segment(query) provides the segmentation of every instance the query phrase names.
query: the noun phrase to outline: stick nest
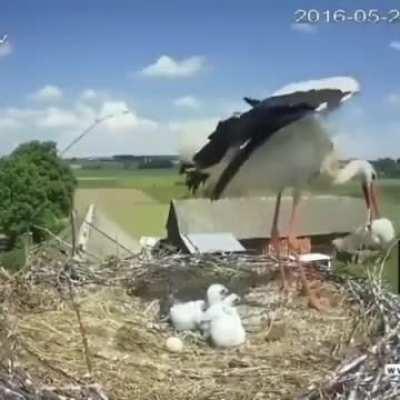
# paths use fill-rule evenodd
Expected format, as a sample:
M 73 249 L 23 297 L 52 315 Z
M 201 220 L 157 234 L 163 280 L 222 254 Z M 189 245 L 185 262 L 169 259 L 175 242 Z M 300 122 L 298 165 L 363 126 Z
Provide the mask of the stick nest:
M 383 287 L 377 274 L 366 280 L 339 280 L 332 276 L 324 276 L 321 295 L 329 299 L 332 307 L 324 314 L 309 308 L 304 298 L 295 287 L 287 302 L 280 290 L 276 260 L 260 256 L 195 256 L 173 255 L 153 258 L 143 253 L 128 260 L 111 259 L 102 264 L 84 263 L 39 247 L 32 256 L 30 265 L 16 275 L 10 277 L 4 270 L 0 276 L 0 398 L 5 400 L 116 399 L 327 399 L 362 398 L 385 399 L 398 394 L 398 387 L 383 374 L 383 364 L 399 362 L 399 329 L 400 301 Z M 224 350 L 214 348 L 197 334 L 178 334 L 184 345 L 181 352 L 173 353 L 167 349 L 166 338 L 177 335 L 168 323 L 161 318 L 169 307 L 172 295 L 182 300 L 204 297 L 205 289 L 212 282 L 219 282 L 243 296 L 243 304 L 239 308 L 247 333 L 247 343 L 239 348 Z M 319 272 L 308 268 L 309 277 L 318 276 Z

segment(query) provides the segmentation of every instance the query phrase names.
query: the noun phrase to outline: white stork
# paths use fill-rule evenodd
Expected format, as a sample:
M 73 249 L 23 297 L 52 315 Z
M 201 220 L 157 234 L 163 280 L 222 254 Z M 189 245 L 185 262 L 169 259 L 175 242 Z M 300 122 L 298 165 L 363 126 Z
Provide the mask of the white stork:
M 327 176 L 334 184 L 342 184 L 355 177 L 360 178 L 368 212 L 368 223 L 379 216 L 374 184 L 376 173 L 373 167 L 367 161 L 359 160 L 350 161 L 344 168 L 339 168 L 333 144 L 322 125 L 322 118 L 333 111 L 359 91 L 359 84 L 355 79 L 348 77 L 337 77 L 326 79 L 289 84 L 262 101 L 244 98 L 253 107 L 248 111 L 219 122 L 214 132 L 209 136 L 208 141 L 194 156 L 190 162 L 183 163 L 181 171 L 185 173 L 187 186 L 195 192 L 201 184 L 205 195 L 215 200 L 222 197 L 249 196 L 258 194 L 266 189 L 274 191 L 277 195 L 275 211 L 271 231 L 271 242 L 279 255 L 279 241 L 278 222 L 282 192 L 286 187 L 294 188 L 293 206 L 287 235 L 291 244 L 295 247 L 294 227 L 301 190 L 321 176 Z M 310 298 L 310 304 L 318 309 L 322 308 L 317 299 L 311 292 L 302 270 L 303 283 Z M 283 263 L 281 267 L 283 287 L 288 290 Z

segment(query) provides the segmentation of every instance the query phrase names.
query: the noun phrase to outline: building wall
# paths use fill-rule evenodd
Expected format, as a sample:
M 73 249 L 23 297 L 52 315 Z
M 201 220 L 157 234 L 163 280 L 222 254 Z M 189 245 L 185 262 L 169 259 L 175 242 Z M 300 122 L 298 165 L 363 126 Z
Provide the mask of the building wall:
M 332 241 L 336 238 L 344 236 L 343 234 L 331 234 L 327 235 L 323 235 L 315 236 L 311 237 L 311 251 L 316 252 L 330 254 L 333 250 Z M 252 239 L 239 240 L 240 242 L 245 249 L 250 252 L 256 254 L 261 254 L 265 252 L 268 247 L 270 243 L 270 239 L 262 238 L 256 238 Z M 176 219 L 172 219 L 167 227 L 168 237 L 168 242 L 170 243 L 179 249 L 186 252 L 187 250 L 179 234 L 178 228 L 176 223 Z
M 188 251 L 179 234 L 178 220 L 173 206 L 171 205 L 167 222 L 167 234 L 168 242 L 184 252 Z M 315 235 L 310 237 L 311 243 L 311 252 L 319 252 L 329 254 L 333 251 L 332 240 L 339 237 L 345 236 L 347 234 L 329 233 L 331 234 Z M 247 251 L 257 254 L 261 254 L 265 252 L 268 247 L 270 240 L 266 238 L 254 238 L 241 240 L 239 241 Z M 306 246 L 303 247 L 309 247 L 309 243 L 305 242 Z
M 311 252 L 331 253 L 333 249 L 332 242 L 335 238 L 344 236 L 343 234 L 331 234 L 327 235 L 311 236 Z M 271 240 L 264 238 L 256 238 L 254 239 L 249 239 L 240 241 L 243 246 L 249 251 L 259 254 L 263 253 L 267 248 Z

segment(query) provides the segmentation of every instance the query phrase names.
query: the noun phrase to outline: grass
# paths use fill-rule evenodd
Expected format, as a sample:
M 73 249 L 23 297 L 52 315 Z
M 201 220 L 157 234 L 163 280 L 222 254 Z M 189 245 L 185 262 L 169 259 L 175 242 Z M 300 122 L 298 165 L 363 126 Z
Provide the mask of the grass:
M 101 208 L 116 222 L 122 226 L 128 233 L 137 238 L 141 236 L 165 236 L 165 224 L 171 199 L 184 197 L 188 195 L 187 189 L 183 184 L 183 179 L 175 169 L 127 170 L 109 170 L 77 170 L 76 174 L 79 184 L 77 195 L 77 204 L 84 208 L 91 202 L 95 202 Z M 102 189 L 113 189 L 108 192 Z M 80 194 L 84 193 L 83 199 Z M 139 193 L 144 193 L 144 196 Z
M 77 170 L 76 174 L 79 184 L 79 188 L 86 189 L 113 188 L 128 188 L 141 190 L 150 196 L 155 200 L 161 203 L 169 203 L 172 198 L 182 198 L 188 194 L 183 182 L 183 178 L 178 173 L 176 169 L 127 170 L 109 170 Z
M 91 203 L 95 203 L 97 208 L 120 226 L 125 231 L 132 236 L 136 238 L 140 238 L 140 236 L 163 236 L 165 233 L 164 227 L 168 211 L 168 203 L 164 203 L 157 201 L 141 190 L 130 188 L 105 188 L 85 189 L 79 188 L 76 194 L 75 204 L 82 214 Z
M 382 215 L 392 220 L 397 230 L 400 230 L 400 180 L 383 180 L 379 182 L 377 190 Z M 348 184 L 335 187 L 333 192 L 331 188 L 330 194 L 331 193 L 344 196 L 360 197 L 361 195 L 360 185 L 356 181 Z M 314 190 L 315 193 L 321 193 L 321 190 Z
M 394 249 L 388 262 L 385 266 L 385 269 L 384 274 L 385 278 L 390 284 L 393 290 L 394 291 L 398 293 L 400 290 L 399 279 L 400 281 L 399 260 L 399 250 L 397 245 L 395 249 Z

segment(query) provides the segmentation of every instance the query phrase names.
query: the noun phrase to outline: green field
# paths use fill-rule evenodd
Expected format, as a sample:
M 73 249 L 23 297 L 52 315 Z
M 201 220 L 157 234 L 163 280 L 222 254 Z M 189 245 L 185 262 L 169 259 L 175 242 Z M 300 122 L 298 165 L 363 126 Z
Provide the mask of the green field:
M 160 203 L 168 203 L 173 198 L 178 198 L 189 195 L 183 183 L 183 179 L 178 173 L 177 169 L 133 170 L 111 170 L 101 169 L 91 170 L 87 169 L 75 171 L 79 184 L 79 188 L 91 189 L 106 188 L 128 188 L 141 190 Z
M 170 200 L 174 198 L 181 198 L 189 195 L 183 183 L 183 179 L 179 175 L 176 169 L 172 170 L 135 170 L 131 171 L 119 170 L 77 170 L 76 174 L 79 183 L 76 204 L 78 208 L 84 209 L 90 202 L 94 202 L 109 216 L 122 226 L 128 233 L 137 238 L 144 236 L 165 236 L 165 226 Z
M 175 169 L 167 170 L 103 170 L 77 170 L 76 174 L 79 183 L 79 187 L 77 196 L 78 202 L 77 206 L 85 207 L 91 201 L 95 202 L 111 217 L 136 239 L 143 235 L 161 236 L 165 234 L 165 224 L 170 200 L 176 198 L 182 198 L 190 196 L 183 184 L 183 179 Z M 380 180 L 378 190 L 382 208 L 382 215 L 392 219 L 398 232 L 400 228 L 400 180 Z M 361 197 L 360 185 L 356 182 L 347 185 L 335 187 L 328 190 L 314 189 L 314 193 L 325 193 Z M 390 281 L 397 285 L 397 254 L 393 254 L 386 267 L 386 275 Z M 104 189 L 110 190 L 104 193 Z

